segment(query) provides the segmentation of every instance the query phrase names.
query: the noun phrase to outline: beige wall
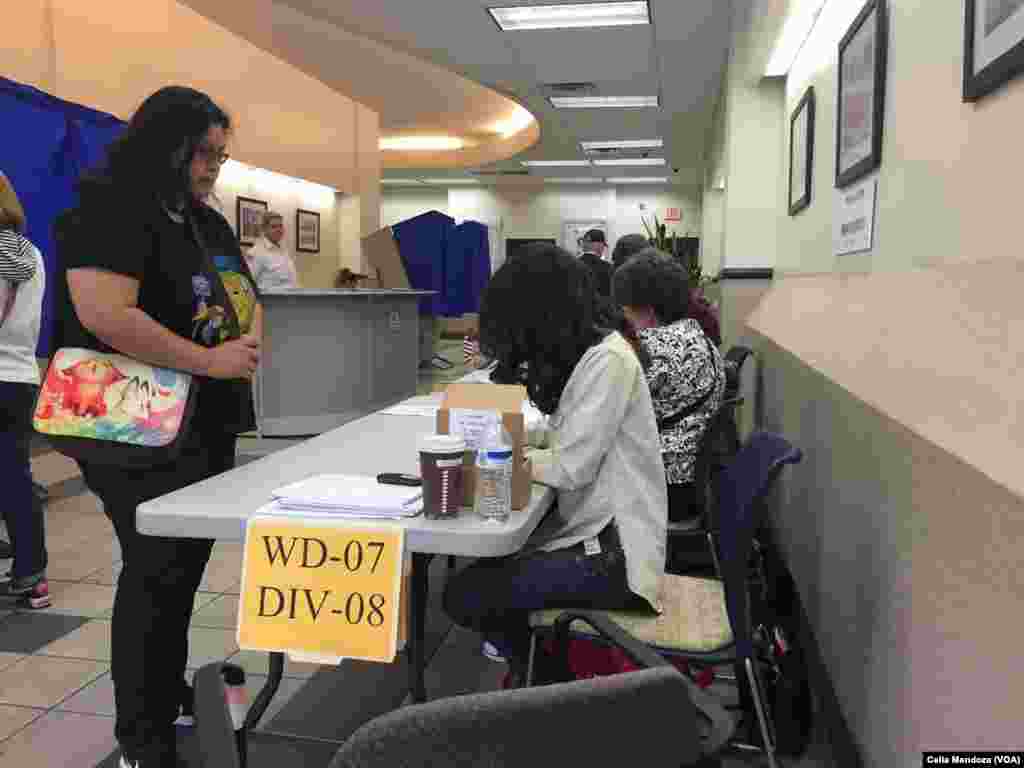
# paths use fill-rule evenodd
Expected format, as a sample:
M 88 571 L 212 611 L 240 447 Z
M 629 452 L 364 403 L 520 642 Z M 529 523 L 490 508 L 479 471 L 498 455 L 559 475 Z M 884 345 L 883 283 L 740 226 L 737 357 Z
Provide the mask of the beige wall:
M 372 144 L 376 154 L 377 131 L 375 114 L 173 0 L 20 0 L 4 5 L 4 32 L 13 43 L 0 48 L 0 70 L 6 77 L 38 87 L 57 96 L 127 118 L 147 95 L 170 82 L 191 85 L 207 92 L 231 111 L 238 124 L 232 153 L 239 159 L 260 167 L 326 184 L 348 193 L 374 192 L 369 180 L 378 161 L 361 157 Z M 369 227 L 378 207 L 373 199 L 363 225 Z
M 1024 79 L 972 106 L 961 101 L 963 16 L 962 3 L 891 0 L 888 85 L 874 250 L 839 258 L 833 255 L 837 43 L 864 4 L 862 0 L 830 0 L 786 81 L 757 82 L 782 18 L 777 8 L 775 29 L 764 20 L 773 0 L 754 0 L 755 12 L 736 27 L 724 115 L 707 153 L 726 168 L 723 265 L 747 266 L 756 233 L 775 238 L 762 246 L 776 272 L 775 285 L 753 309 L 745 292 L 722 287 L 727 336 L 751 343 L 759 353 L 759 371 L 748 388 L 759 426 L 782 432 L 805 451 L 805 462 L 787 475 L 775 521 L 848 726 L 868 766 L 919 765 L 921 749 L 968 748 L 1018 743 L 1020 722 L 1015 708 L 1019 604 L 1024 600 L 1018 530 L 1024 517 L 1024 486 L 1016 463 L 1024 446 L 1018 378 L 1024 359 L 1016 342 L 1024 328 L 1019 292 L 1022 264 L 1016 221 L 1018 175 L 1013 148 L 1024 111 Z M 789 114 L 809 84 L 817 96 L 813 204 L 795 218 L 787 215 Z M 705 190 L 705 228 L 716 224 Z M 751 124 L 759 113 L 766 127 L 756 131 Z
M 963 15 L 962 3 L 890 0 L 890 48 L 882 165 L 878 174 L 879 190 L 875 248 L 869 254 L 835 257 L 831 252 L 834 198 L 837 45 L 863 4 L 858 0 L 835 0 L 827 4 L 813 34 L 798 57 L 786 85 L 786 114 L 790 112 L 810 84 L 815 87 L 817 106 L 812 206 L 796 217 L 781 216 L 777 267 L 787 271 L 814 272 L 827 271 L 898 270 L 941 263 L 1021 258 L 1019 231 L 1019 175 L 1012 160 L 1024 112 L 1024 78 L 1011 83 L 1008 87 L 974 105 L 961 102 Z M 787 152 L 788 116 L 785 135 L 778 149 L 783 157 Z M 778 195 L 784 196 L 785 173 L 779 177 Z
M 272 210 L 282 214 L 285 228 L 284 245 L 293 256 L 302 286 L 308 288 L 331 288 L 341 260 L 341 241 L 340 199 L 331 188 L 317 186 L 311 187 L 298 180 L 262 173 L 258 169 L 244 169 L 237 172 L 222 173 L 216 188 L 216 193 L 222 212 L 233 228 L 237 227 L 236 205 L 237 197 L 241 196 L 266 201 Z M 319 254 L 301 253 L 296 250 L 296 212 L 299 208 L 320 213 L 320 250 Z
M 428 211 L 434 210 L 448 214 L 448 192 L 445 187 L 422 186 L 416 187 L 384 187 L 381 200 L 381 226 L 390 226 Z

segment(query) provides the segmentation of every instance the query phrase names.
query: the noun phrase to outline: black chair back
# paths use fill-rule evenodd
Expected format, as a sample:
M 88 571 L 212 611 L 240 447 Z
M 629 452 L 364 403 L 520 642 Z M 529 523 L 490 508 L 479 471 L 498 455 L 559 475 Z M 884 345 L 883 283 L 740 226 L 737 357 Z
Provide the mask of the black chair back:
M 727 397 L 734 395 L 739 391 L 741 380 L 742 367 L 749 356 L 753 354 L 752 350 L 742 345 L 735 345 L 728 350 L 724 356 L 726 364 L 726 389 Z
M 719 552 L 728 613 L 736 642 L 737 656 L 741 660 L 753 657 L 749 600 L 747 587 L 748 567 L 752 551 L 754 535 L 763 522 L 765 505 L 762 503 L 785 465 L 800 463 L 803 453 L 780 435 L 766 432 L 754 433 L 731 463 L 716 479 L 715 486 Z
M 195 682 L 196 700 L 196 732 L 201 768 L 240 768 L 241 763 L 234 735 L 234 729 L 227 703 L 221 663 L 213 663 L 205 666 L 196 672 Z
M 712 525 L 710 518 L 712 499 L 708 497 L 712 490 L 712 477 L 718 455 L 716 447 L 730 424 L 734 410 L 745 401 L 742 397 L 723 400 L 718 409 L 709 421 L 701 438 L 694 464 L 694 486 L 697 491 L 700 509 L 705 529 Z

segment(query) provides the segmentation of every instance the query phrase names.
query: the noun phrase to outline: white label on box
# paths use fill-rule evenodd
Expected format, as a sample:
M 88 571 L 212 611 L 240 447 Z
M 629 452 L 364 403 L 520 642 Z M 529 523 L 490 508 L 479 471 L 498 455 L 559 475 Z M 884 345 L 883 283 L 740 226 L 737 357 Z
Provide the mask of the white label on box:
M 500 423 L 501 419 L 499 412 L 495 411 L 464 409 L 449 409 L 449 434 L 464 437 L 468 449 L 476 451 L 485 437 L 489 429 Z

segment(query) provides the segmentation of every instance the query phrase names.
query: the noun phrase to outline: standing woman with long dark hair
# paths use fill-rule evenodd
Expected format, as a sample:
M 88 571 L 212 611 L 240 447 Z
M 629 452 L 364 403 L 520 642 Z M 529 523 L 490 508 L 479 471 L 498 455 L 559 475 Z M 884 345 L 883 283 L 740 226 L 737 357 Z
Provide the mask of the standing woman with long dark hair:
M 529 648 L 528 613 L 535 609 L 565 607 L 615 609 L 642 606 L 658 611 L 665 560 L 667 499 L 654 412 L 641 361 L 629 338 L 613 328 L 619 326 L 605 305 L 597 303 L 588 268 L 559 247 L 543 244 L 530 247 L 524 256 L 501 267 L 488 285 L 480 313 L 481 352 L 497 360 L 501 374 L 525 384 L 532 403 L 550 417 L 547 449 L 532 453 L 534 480 L 557 490 L 557 503 L 517 556 L 478 560 L 454 577 L 445 592 L 444 607 L 456 623 L 477 630 L 509 660 L 513 678 L 523 675 Z
M 136 530 L 136 505 L 233 468 L 237 435 L 255 427 L 250 380 L 259 360 L 262 317 L 254 284 L 232 230 L 222 216 L 201 202 L 212 190 L 226 156 L 232 121 L 207 95 L 189 88 L 168 86 L 149 97 L 135 113 L 121 138 L 111 146 L 105 166 L 80 184 L 80 205 L 57 220 L 57 239 L 68 290 L 63 305 L 61 346 L 114 351 L 153 365 L 187 371 L 200 377 L 199 401 L 180 455 L 175 461 L 141 470 L 80 461 L 86 484 L 99 497 L 120 541 L 123 562 L 112 617 L 112 670 L 116 708 L 115 734 L 122 749 L 121 768 L 170 768 L 176 765 L 174 721 L 190 712 L 190 691 L 184 679 L 188 650 L 187 636 L 194 598 L 212 549 L 211 540 L 144 536 Z M 229 294 L 241 327 L 230 329 L 215 320 L 231 314 L 214 304 L 221 293 L 211 287 L 210 263 L 233 287 Z

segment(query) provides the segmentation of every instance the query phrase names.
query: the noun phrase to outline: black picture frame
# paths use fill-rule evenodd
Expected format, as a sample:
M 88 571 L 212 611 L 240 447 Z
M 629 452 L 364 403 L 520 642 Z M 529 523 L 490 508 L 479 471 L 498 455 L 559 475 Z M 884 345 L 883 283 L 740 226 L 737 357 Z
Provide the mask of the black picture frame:
M 836 188 L 845 187 L 873 171 L 880 166 L 882 158 L 888 40 L 888 17 L 886 0 L 869 0 L 839 43 L 837 112 L 835 157 L 836 163 Z M 872 117 L 871 122 L 870 153 L 847 167 L 843 168 L 844 126 L 844 57 L 850 45 L 870 23 L 874 23 L 875 39 L 872 47 L 873 65 L 872 93 L 865 97 Z
M 297 208 L 295 231 L 296 251 L 304 253 L 320 253 L 320 213 Z M 313 232 L 312 240 L 307 239 L 309 232 Z
M 251 247 L 261 235 L 261 215 L 269 210 L 269 204 L 265 201 L 246 197 L 238 196 L 236 200 L 236 230 L 239 242 L 242 246 Z
M 794 109 L 790 121 L 789 172 L 789 215 L 793 216 L 809 206 L 812 198 L 813 161 L 814 156 L 815 104 L 815 93 L 812 85 L 806 91 Z M 803 180 L 803 194 L 794 198 L 794 189 L 797 178 L 794 173 L 796 166 L 794 160 L 799 157 L 804 159 Z M 806 114 L 806 129 L 804 133 L 804 143 L 802 147 L 796 145 L 798 120 L 802 119 Z
M 974 69 L 977 49 L 980 44 L 976 37 L 980 11 L 993 9 L 990 3 L 1000 0 L 965 0 L 964 68 L 963 73 L 963 102 L 974 102 L 1002 87 L 1006 83 L 1024 73 L 1024 23 L 1015 20 L 1020 36 L 1016 43 L 979 70 Z M 1010 17 L 1020 9 L 1007 5 L 1013 0 L 1002 0 L 999 7 L 999 12 L 1004 13 L 1010 9 L 1010 15 L 1003 18 L 997 26 L 1011 22 Z

